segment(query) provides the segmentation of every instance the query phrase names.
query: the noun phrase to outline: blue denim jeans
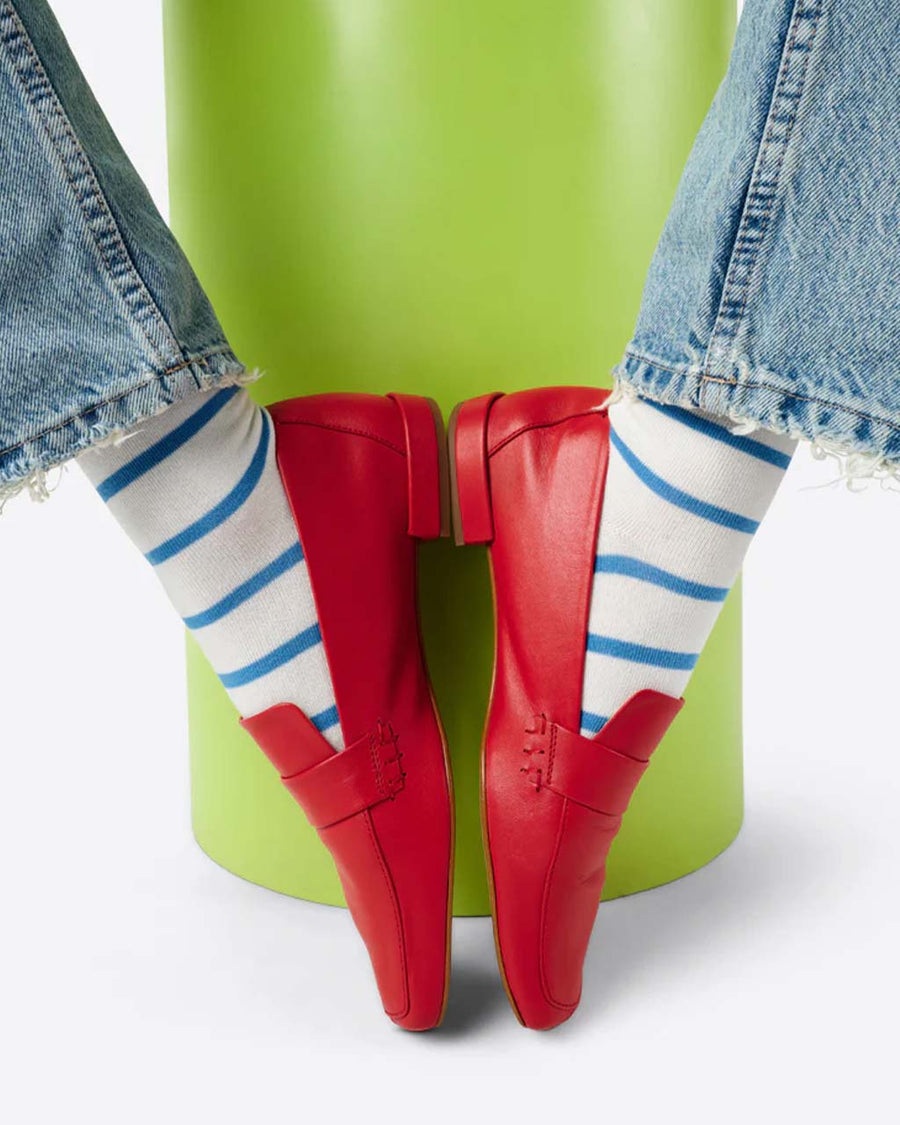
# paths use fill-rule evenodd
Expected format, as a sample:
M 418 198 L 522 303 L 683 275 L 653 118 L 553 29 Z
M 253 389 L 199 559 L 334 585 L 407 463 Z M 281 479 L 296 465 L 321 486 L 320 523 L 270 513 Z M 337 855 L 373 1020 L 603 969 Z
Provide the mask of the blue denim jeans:
M 900 384 L 896 360 L 900 323 L 900 6 L 897 0 L 747 0 L 729 69 L 696 142 L 650 269 L 637 328 L 616 376 L 650 398 L 704 409 L 892 464 L 900 463 Z M 186 259 L 163 222 L 87 87 L 45 0 L 0 0 L 0 497 L 81 451 L 215 382 L 240 380 L 244 373 Z
M 126 429 L 201 388 L 241 378 L 244 369 L 231 350 L 203 290 L 96 103 L 45 0 L 0 0 L 0 497 L 25 483 L 39 482 L 44 472 L 94 443 Z
M 870 455 L 873 462 L 895 473 L 900 457 L 900 8 L 899 0 L 746 0 L 727 74 L 697 138 L 650 269 L 635 334 L 616 373 L 619 379 L 658 401 L 697 407 L 820 443 L 824 448 Z

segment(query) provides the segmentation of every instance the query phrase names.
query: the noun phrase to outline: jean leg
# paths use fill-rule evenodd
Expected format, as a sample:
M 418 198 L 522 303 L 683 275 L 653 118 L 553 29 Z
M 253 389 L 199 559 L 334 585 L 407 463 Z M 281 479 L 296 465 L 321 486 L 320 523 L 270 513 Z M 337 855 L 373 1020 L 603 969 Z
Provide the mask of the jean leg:
M 100 110 L 46 0 L 0 0 L 0 490 L 13 491 L 85 448 L 152 415 L 201 388 L 242 378 L 244 369 L 231 350 L 202 287 Z

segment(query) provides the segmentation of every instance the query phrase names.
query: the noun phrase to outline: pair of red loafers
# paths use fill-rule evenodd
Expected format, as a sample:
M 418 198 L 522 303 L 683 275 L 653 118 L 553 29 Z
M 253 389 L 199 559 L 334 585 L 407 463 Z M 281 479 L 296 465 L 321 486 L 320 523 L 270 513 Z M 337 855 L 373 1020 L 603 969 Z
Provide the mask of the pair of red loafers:
M 482 822 L 498 958 L 507 993 L 518 1019 L 529 1028 L 550 1028 L 569 1018 L 579 1003 L 584 957 L 601 894 L 608 851 L 636 784 L 683 701 L 649 690 L 636 693 L 592 739 L 578 734 L 589 600 L 608 455 L 606 392 L 568 387 L 481 396 L 458 406 L 451 420 L 448 459 L 442 419 L 434 402 L 414 396 L 320 395 L 272 406 L 278 463 L 307 561 L 346 748 L 336 753 L 298 707 L 286 703 L 242 720 L 304 810 L 334 858 L 351 913 L 368 949 L 386 1013 L 403 1028 L 422 1031 L 440 1023 L 447 1001 L 452 906 L 453 800 L 447 747 L 423 658 L 416 598 L 416 542 L 448 534 L 452 505 L 457 543 L 489 543 L 496 621 L 495 669 L 482 756 Z

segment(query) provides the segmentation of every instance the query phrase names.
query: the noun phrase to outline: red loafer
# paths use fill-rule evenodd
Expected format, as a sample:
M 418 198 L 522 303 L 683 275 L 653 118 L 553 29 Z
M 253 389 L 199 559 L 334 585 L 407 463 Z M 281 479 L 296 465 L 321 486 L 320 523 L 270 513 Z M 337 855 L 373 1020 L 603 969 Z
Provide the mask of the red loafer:
M 351 914 L 368 948 L 385 1011 L 399 1026 L 422 1031 L 439 1024 L 446 1004 L 450 943 L 453 831 L 452 790 L 446 746 L 423 657 L 416 599 L 416 542 L 448 533 L 449 515 L 443 426 L 436 406 L 427 399 L 401 395 L 330 394 L 296 399 L 271 406 L 279 468 L 296 522 L 308 567 L 346 748 L 337 753 L 296 705 L 280 704 L 241 722 L 269 757 L 334 858 Z
M 494 676 L 482 754 L 482 823 L 498 958 L 507 993 L 519 1021 L 531 1028 L 551 1028 L 571 1016 L 580 1001 L 583 962 L 600 899 L 607 854 L 633 791 L 682 701 L 650 690 L 637 692 L 592 739 L 579 735 L 589 601 L 608 456 L 609 425 L 603 390 L 571 387 L 488 395 L 461 403 L 451 419 L 450 439 L 454 513 L 458 542 L 489 544 L 495 611 L 496 642 Z

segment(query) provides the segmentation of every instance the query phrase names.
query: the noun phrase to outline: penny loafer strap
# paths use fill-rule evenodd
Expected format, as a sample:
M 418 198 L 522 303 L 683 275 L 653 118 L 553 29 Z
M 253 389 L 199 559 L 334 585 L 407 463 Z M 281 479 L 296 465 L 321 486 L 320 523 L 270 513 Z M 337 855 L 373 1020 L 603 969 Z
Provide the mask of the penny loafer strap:
M 397 748 L 397 737 L 388 723 L 379 723 L 376 730 L 365 735 L 343 751 L 337 752 L 316 766 L 292 776 L 282 778 L 284 784 L 303 808 L 311 824 L 317 828 L 324 828 L 397 796 L 404 788 L 406 775 L 401 763 L 402 755 Z
M 279 772 L 283 783 L 302 807 L 313 827 L 323 828 L 387 800 L 392 800 L 404 788 L 406 774 L 401 765 L 402 753 L 398 750 L 396 734 L 389 723 L 379 721 L 374 729 L 340 752 L 335 751 L 304 713 L 292 704 L 279 704 L 255 716 L 241 720 L 241 724 L 251 735 Z
M 625 812 L 635 789 L 649 763 L 612 750 L 594 739 L 589 739 L 555 724 L 550 724 L 548 747 L 547 786 L 555 792 L 597 812 L 617 817 Z
M 620 817 L 625 812 L 635 789 L 649 763 L 649 759 L 683 705 L 683 701 L 646 688 L 632 696 L 593 738 L 587 738 L 554 722 L 544 714 L 535 715 L 526 733 L 525 752 L 534 766 L 525 767 L 526 776 L 534 772 L 545 787 L 594 811 Z

